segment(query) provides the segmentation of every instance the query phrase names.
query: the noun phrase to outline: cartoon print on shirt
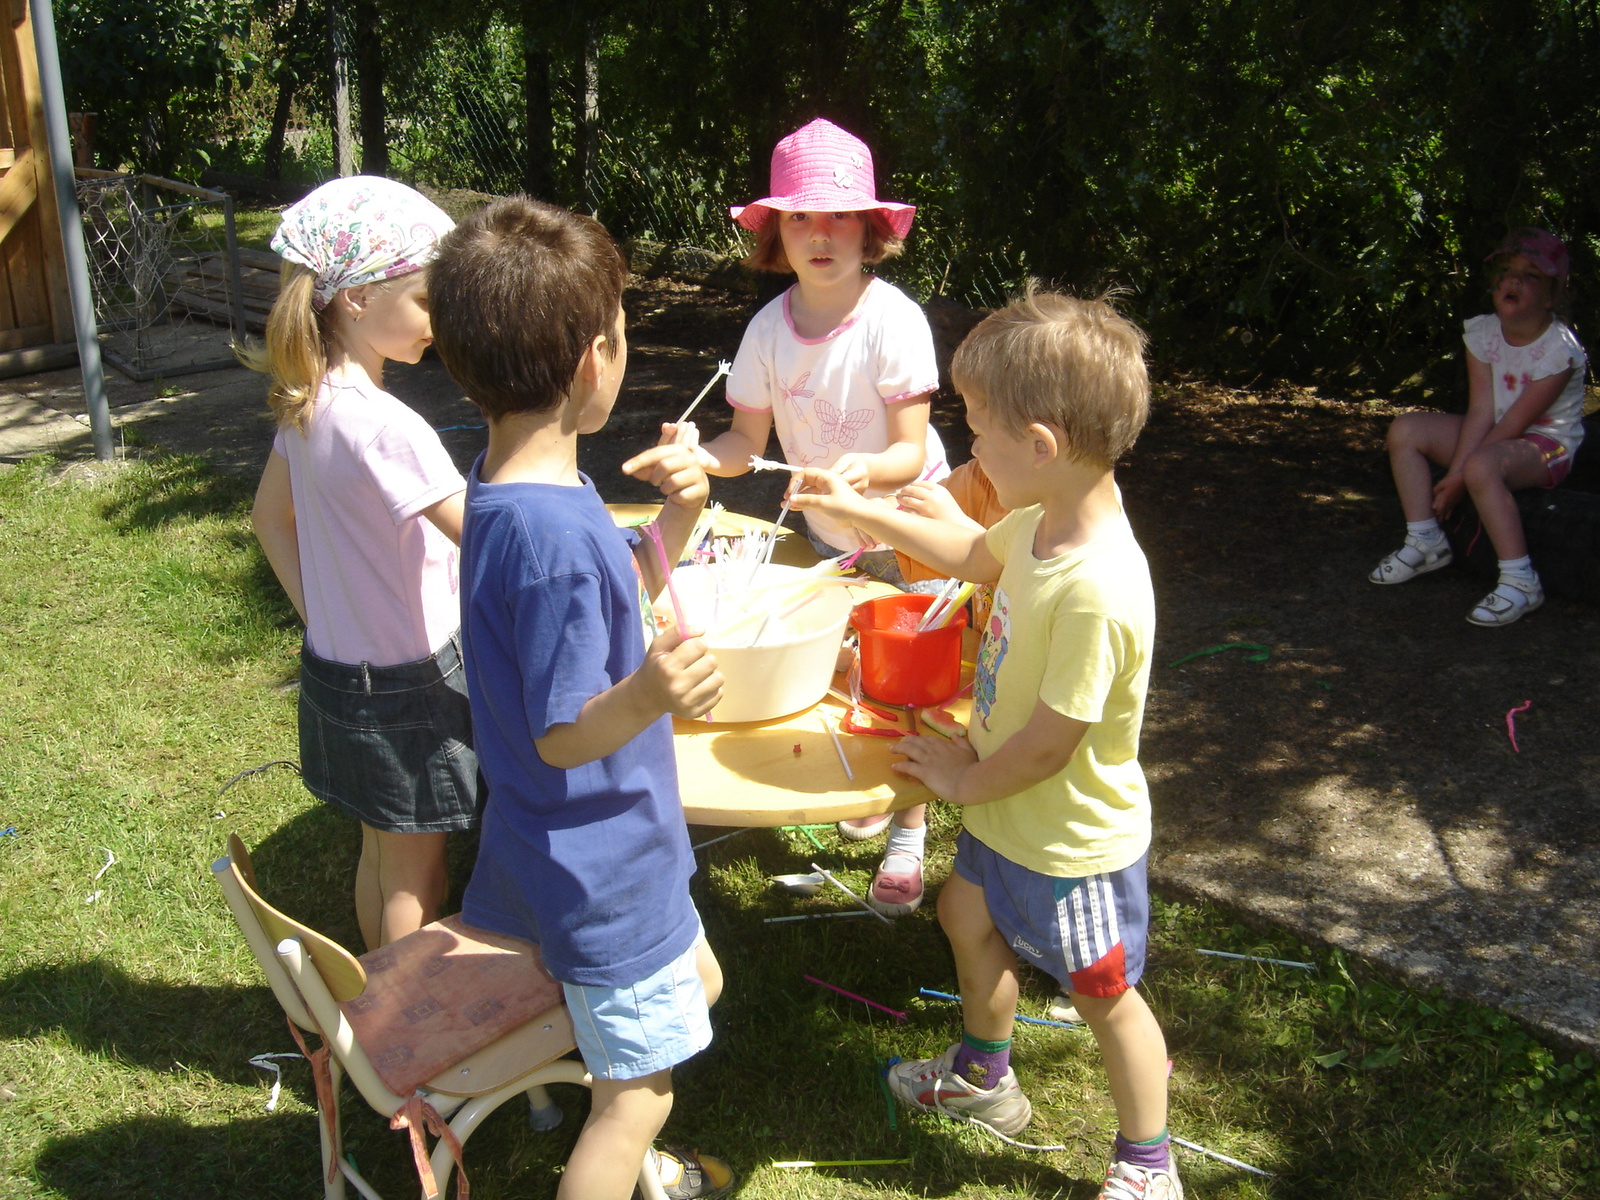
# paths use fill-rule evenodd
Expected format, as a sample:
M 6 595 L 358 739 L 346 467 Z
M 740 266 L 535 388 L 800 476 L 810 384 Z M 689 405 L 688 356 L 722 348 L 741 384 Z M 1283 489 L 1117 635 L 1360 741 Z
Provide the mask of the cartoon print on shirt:
M 873 412 L 864 408 L 843 414 L 828 401 L 819 399 L 816 403 L 816 410 L 822 424 L 821 439 L 824 443 L 835 443 L 847 450 L 854 446 L 858 433 L 872 422 Z
M 989 729 L 988 718 L 995 700 L 996 678 L 1008 649 L 1011 626 L 1009 618 L 1009 600 L 1003 588 L 996 586 L 988 624 L 984 632 L 979 651 L 973 687 L 973 704 L 978 717 L 985 730 Z
M 792 464 L 802 466 L 826 459 L 828 455 L 827 439 L 818 435 L 813 429 L 810 408 L 803 402 L 815 399 L 815 392 L 808 388 L 811 372 L 807 371 L 797 377 L 792 384 L 779 383 L 779 390 L 783 403 L 787 404 L 792 420 L 790 435 L 791 445 L 786 445 L 787 459 Z M 808 444 L 802 445 L 799 440 L 802 431 Z

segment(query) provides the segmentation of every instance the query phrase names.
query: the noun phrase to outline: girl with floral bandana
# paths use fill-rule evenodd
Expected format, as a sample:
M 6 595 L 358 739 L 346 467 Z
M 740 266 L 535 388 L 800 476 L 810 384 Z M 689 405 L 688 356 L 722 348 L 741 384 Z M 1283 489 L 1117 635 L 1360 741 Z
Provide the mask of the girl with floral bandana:
M 476 824 L 476 767 L 460 647 L 457 559 L 466 484 L 432 428 L 414 411 L 381 388 L 384 361 L 418 362 L 431 341 L 426 268 L 453 221 L 413 189 L 379 177 L 355 177 L 330 182 L 287 210 L 272 244 L 285 260 L 279 293 L 268 320 L 266 346 L 241 353 L 247 364 L 272 376 L 269 400 L 279 428 L 252 508 L 252 523 L 267 558 L 306 626 L 299 701 L 300 769 L 311 793 L 362 824 L 362 847 L 354 885 L 358 920 L 366 945 L 376 949 L 438 918 L 447 892 L 446 833 Z

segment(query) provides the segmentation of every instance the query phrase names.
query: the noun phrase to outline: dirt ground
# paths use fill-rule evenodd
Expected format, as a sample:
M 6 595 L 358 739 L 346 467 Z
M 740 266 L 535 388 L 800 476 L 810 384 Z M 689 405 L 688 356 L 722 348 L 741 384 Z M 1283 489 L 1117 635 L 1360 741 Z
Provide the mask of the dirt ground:
M 1364 574 L 1399 541 L 1400 519 L 1381 446 L 1392 407 L 1293 389 L 1238 390 L 1170 378 L 1158 386 L 1148 428 L 1118 476 L 1155 580 L 1160 630 L 1143 751 L 1156 808 L 1152 879 L 1161 891 L 1220 900 L 1248 919 L 1348 948 L 1409 978 L 1500 1005 L 1561 1041 L 1600 1050 L 1600 791 L 1594 781 L 1600 610 L 1558 599 L 1509 629 L 1478 630 L 1463 619 L 1487 585 L 1452 569 L 1394 589 L 1371 586 Z M 751 303 L 684 284 L 639 282 L 629 295 L 629 383 L 608 428 L 584 445 L 580 462 L 609 500 L 648 499 L 616 466 L 673 417 L 736 346 Z M 153 385 L 109 381 L 115 419 L 136 444 L 207 455 L 223 469 L 256 473 L 271 441 L 260 378 L 239 370 L 175 379 L 161 398 Z M 0 461 L 43 450 L 69 457 L 88 453 L 76 370 L 0 382 Z M 481 420 L 435 360 L 391 371 L 388 384 L 432 421 L 464 468 L 482 444 Z M 768 475 L 714 483 L 713 495 L 734 510 L 772 517 L 785 480 Z M 959 401 L 941 397 L 935 415 L 954 457 L 966 455 Z M 701 428 L 715 433 L 728 419 L 719 392 L 700 409 Z M 1237 641 L 1267 648 L 1215 652 L 1178 664 L 1185 656 Z M 1507 712 L 1529 701 L 1514 725 L 1519 753 L 1508 736 Z

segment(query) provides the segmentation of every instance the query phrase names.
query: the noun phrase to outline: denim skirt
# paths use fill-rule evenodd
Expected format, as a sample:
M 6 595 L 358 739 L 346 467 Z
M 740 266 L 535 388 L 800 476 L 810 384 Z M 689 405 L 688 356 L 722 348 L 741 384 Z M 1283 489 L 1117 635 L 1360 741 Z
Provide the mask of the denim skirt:
M 434 656 L 414 662 L 383 667 L 327 661 L 302 647 L 298 722 L 303 781 L 313 795 L 377 830 L 395 832 L 442 832 L 475 827 L 478 814 L 477 761 L 472 746 L 471 722 L 458 634 L 453 636 Z

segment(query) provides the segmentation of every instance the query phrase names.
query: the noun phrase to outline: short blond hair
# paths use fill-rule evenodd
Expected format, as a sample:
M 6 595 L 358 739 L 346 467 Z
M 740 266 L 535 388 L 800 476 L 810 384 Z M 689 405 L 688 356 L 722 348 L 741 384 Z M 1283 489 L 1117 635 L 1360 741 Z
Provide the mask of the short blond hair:
M 957 391 L 986 405 L 991 415 L 1007 431 L 1017 435 L 1036 422 L 1062 431 L 1068 457 L 1111 466 L 1132 447 L 1147 419 L 1150 388 L 1144 356 L 1147 339 L 1141 330 L 1117 312 L 1107 296 L 1092 301 L 1030 287 L 1022 297 L 985 318 L 964 340 L 953 357 L 950 374 Z

